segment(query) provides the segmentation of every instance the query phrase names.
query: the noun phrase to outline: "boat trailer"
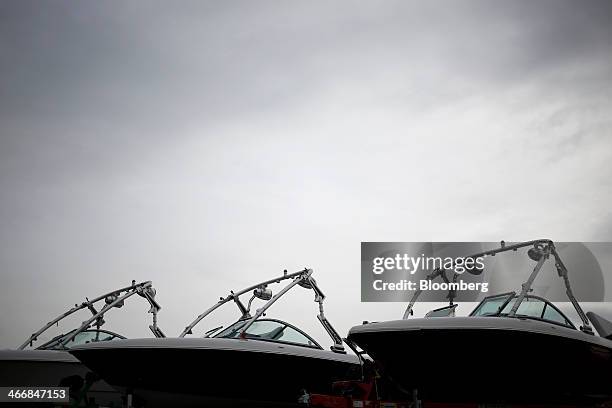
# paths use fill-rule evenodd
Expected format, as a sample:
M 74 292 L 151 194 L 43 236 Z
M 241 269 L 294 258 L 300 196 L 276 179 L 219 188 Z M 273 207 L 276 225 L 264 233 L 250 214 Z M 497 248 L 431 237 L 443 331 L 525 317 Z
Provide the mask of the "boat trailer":
M 314 394 L 305 394 L 300 401 L 302 407 L 315 408 L 587 408 L 583 405 L 535 404 L 517 404 L 465 402 L 459 403 L 426 401 L 420 400 L 416 391 L 412 392 L 412 397 L 402 400 L 377 399 L 376 385 L 375 381 L 366 382 L 352 381 L 338 381 L 331 386 L 336 395 Z M 595 405 L 587 405 L 592 408 L 612 408 L 612 402 Z

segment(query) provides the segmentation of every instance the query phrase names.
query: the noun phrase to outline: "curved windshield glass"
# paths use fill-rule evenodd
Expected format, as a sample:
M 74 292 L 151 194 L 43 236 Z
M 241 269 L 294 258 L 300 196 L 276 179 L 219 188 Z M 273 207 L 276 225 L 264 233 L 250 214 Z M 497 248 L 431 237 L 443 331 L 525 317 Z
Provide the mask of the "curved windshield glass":
M 476 308 L 470 315 L 473 316 L 484 316 L 497 315 L 501 310 L 503 306 L 509 299 L 515 295 L 514 293 L 507 293 L 500 295 L 492 296 L 484 299 Z
M 112 332 L 101 330 L 86 330 L 79 333 L 71 340 L 62 347 L 62 343 L 73 334 L 73 332 L 63 335 L 58 336 L 49 342 L 39 347 L 39 349 L 44 349 L 49 350 L 71 348 L 75 346 L 94 342 L 105 341 L 109 341 L 117 339 L 124 339 L 124 337 Z
M 443 317 L 454 317 L 455 315 L 455 309 L 456 309 L 458 305 L 454 304 L 455 305 L 451 305 L 441 308 L 435 309 L 429 312 L 425 315 L 426 318 Z
M 520 316 L 533 317 L 541 318 L 545 307 L 546 303 L 538 299 L 528 298 L 526 297 L 521 303 L 515 313 L 516 316 Z M 513 298 L 510 302 L 509 301 L 503 309 L 500 314 L 505 315 L 511 312 L 512 308 L 515 306 L 517 298 Z
M 303 346 L 317 348 L 322 348 L 313 339 L 298 329 L 282 321 L 263 319 L 254 322 L 247 330 L 245 334 L 247 338 L 288 343 Z M 242 329 L 247 321 L 243 320 L 235 323 L 213 337 L 220 338 L 237 338 L 240 334 Z
M 516 316 L 523 317 L 530 317 L 545 320 L 573 328 L 573 324 L 557 309 L 549 302 L 543 299 L 531 297 L 526 297 L 521 303 L 515 314 Z M 516 301 L 515 297 L 505 306 L 501 313 L 502 315 L 509 314 Z
M 576 327 L 551 303 L 541 298 L 534 296 L 525 296 L 515 313 L 516 317 L 528 317 L 551 322 L 572 328 Z M 471 314 L 471 316 L 506 316 L 510 313 L 518 298 L 514 293 L 509 293 L 484 299 Z

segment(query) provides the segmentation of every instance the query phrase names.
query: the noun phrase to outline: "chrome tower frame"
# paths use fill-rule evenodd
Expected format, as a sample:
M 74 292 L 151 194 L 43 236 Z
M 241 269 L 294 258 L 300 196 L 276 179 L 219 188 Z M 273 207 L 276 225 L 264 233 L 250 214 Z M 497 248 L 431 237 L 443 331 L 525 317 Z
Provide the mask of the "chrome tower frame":
M 221 297 L 219 301 L 201 314 L 183 330 L 179 337 L 184 337 L 188 334 L 192 334 L 195 326 L 207 316 L 221 306 L 231 301 L 235 302 L 242 315 L 240 319 L 247 321 L 240 330 L 239 338 L 246 339 L 246 330 L 258 319 L 281 297 L 297 285 L 308 289 L 312 289 L 315 295 L 314 301 L 318 303 L 319 307 L 318 319 L 332 340 L 333 344 L 331 350 L 338 353 L 346 353 L 344 348 L 342 339 L 324 315 L 323 303 L 325 296 L 312 276 L 314 270 L 306 268 L 300 271 L 289 273 L 285 270 L 283 275 L 272 279 L 261 282 L 236 292 L 232 291 L 225 298 Z M 269 284 L 279 283 L 286 280 L 292 280 L 286 286 L 273 296 L 260 308 L 256 310 L 255 314 L 251 316 L 250 311 L 251 303 L 257 295 L 253 294 L 248 303 L 246 308 L 239 298 L 248 292 L 260 290 L 264 292 Z
M 152 285 L 152 281 L 146 281 L 139 283 L 133 280 L 131 285 L 106 293 L 91 300 L 87 298 L 85 302 L 78 304 L 49 322 L 36 332 L 31 335 L 18 349 L 23 350 L 28 346 L 33 347 L 34 342 L 37 341 L 39 336 L 54 325 L 59 324 L 60 321 L 80 310 L 87 308 L 93 315 L 85 321 L 59 344 L 62 348 L 80 333 L 94 326 L 98 329 L 105 323 L 104 316 L 109 310 L 115 307 L 119 308 L 123 306 L 125 300 L 134 295 L 137 294 L 144 298 L 148 301 L 150 308 L 148 312 L 153 314 L 153 324 L 148 326 L 156 337 L 164 337 L 163 333 L 157 325 L 157 313 L 161 310 L 161 306 L 154 299 L 156 292 Z M 104 301 L 104 306 L 98 311 L 96 308 L 96 304 Z
M 509 318 L 515 316 L 516 312 L 527 295 L 532 289 L 533 283 L 545 262 L 552 256 L 555 262 L 555 266 L 558 274 L 563 280 L 566 290 L 566 295 L 576 311 L 582 322 L 581 331 L 588 334 L 594 334 L 590 325 L 589 320 L 575 297 L 571 288 L 568 270 L 560 257 L 552 240 L 548 239 L 539 239 L 510 245 L 506 245 L 505 241 L 501 241 L 499 247 L 464 257 L 475 259 L 475 258 L 493 256 L 500 253 L 511 251 L 516 251 L 522 248 L 531 247 L 528 252 L 528 256 L 533 260 L 537 262 L 532 272 L 527 280 L 522 284 L 520 293 L 511 310 L 508 314 Z M 413 296 L 404 314 L 404 319 L 408 318 L 411 313 L 412 308 L 421 291 L 417 291 Z M 438 276 L 442 276 L 446 280 L 443 269 L 436 269 L 426 278 L 432 280 Z M 470 272 L 478 274 L 483 271 Z

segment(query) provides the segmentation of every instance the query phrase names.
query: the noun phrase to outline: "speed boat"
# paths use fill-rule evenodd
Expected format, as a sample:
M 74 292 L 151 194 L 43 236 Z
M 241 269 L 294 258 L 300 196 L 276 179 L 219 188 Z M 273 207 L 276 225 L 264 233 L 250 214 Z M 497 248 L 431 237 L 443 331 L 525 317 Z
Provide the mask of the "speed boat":
M 441 402 L 563 404 L 591 406 L 596 403 L 612 400 L 612 323 L 592 312 L 585 314 L 572 292 L 568 272 L 551 240 L 539 240 L 504 246 L 469 257 L 489 256 L 528 247 L 528 256 L 537 264 L 519 292 L 509 292 L 484 298 L 468 317 L 405 318 L 401 320 L 364 324 L 350 329 L 348 341 L 358 346 L 374 361 L 379 371 L 392 382 L 400 393 L 419 396 L 424 401 Z M 556 306 L 544 298 L 530 294 L 532 285 L 544 262 L 553 259 L 558 274 L 563 280 L 568 298 L 582 322 L 579 328 Z M 591 327 L 592 323 L 599 335 L 595 335 Z
M 116 341 L 125 337 L 119 334 L 102 328 L 105 323 L 104 317 L 111 309 L 122 307 L 127 299 L 137 294 L 145 298 L 150 306 L 149 312 L 153 314 L 153 324 L 149 326 L 156 336 L 164 336 L 157 324 L 157 313 L 161 308 L 155 300 L 155 290 L 150 281 L 138 283 L 133 281 L 131 285 L 110 292 L 78 304 L 47 323 L 32 335 L 16 350 L 0 350 L 0 386 L 7 387 L 53 387 L 62 386 L 69 387 L 72 400 L 75 404 L 85 403 L 92 405 L 107 405 L 114 403 L 117 407 L 121 402 L 119 393 L 107 384 L 100 380 L 77 359 L 66 351 L 78 345 Z M 92 315 L 75 329 L 59 335 L 40 345 L 35 344 L 52 326 L 59 326 L 60 322 L 86 308 Z
M 126 394 L 126 399 L 138 407 L 177 406 L 272 406 L 295 406 L 305 390 L 327 392 L 334 380 L 350 378 L 359 374 L 360 365 L 357 357 L 346 353 L 341 338 L 324 315 L 323 304 L 325 297 L 313 278 L 311 269 L 304 269 L 259 283 L 237 292 L 232 292 L 204 312 L 185 328 L 178 338 L 121 340 L 105 343 L 94 343 L 72 348 L 70 352 L 107 382 Z M 301 329 L 284 321 L 263 316 L 276 301 L 290 290 L 298 286 L 314 292 L 314 299 L 319 308 L 318 319 L 332 339 L 333 344 L 328 351 Z M 208 331 L 202 338 L 192 337 L 194 327 L 215 310 L 229 302 L 235 302 L 240 312 L 239 319 L 226 328 L 218 327 Z M 268 285 L 284 282 L 290 282 L 274 296 Z M 251 306 L 255 299 L 266 302 L 251 315 Z M 250 294 L 247 306 L 239 297 Z

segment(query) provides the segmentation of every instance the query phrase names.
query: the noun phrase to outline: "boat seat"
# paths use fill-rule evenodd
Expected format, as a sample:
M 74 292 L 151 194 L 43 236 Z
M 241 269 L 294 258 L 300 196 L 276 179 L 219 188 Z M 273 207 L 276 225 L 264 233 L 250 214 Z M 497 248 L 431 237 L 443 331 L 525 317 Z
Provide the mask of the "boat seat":
M 589 320 L 591 321 L 597 332 L 600 336 L 610 340 L 612 340 L 612 322 L 611 322 L 599 315 L 593 312 L 588 311 L 586 314 Z

